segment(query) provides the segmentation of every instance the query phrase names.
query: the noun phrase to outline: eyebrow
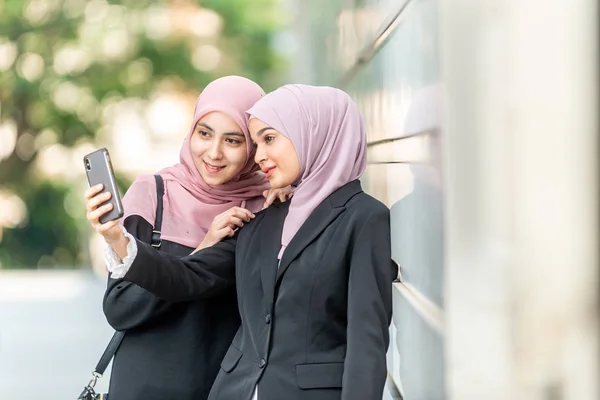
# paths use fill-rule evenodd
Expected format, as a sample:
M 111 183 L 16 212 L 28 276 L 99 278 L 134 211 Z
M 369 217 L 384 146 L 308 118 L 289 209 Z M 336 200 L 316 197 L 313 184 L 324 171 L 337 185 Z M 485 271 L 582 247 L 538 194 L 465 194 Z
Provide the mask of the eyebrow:
M 200 126 L 201 126 L 209 130 L 214 132 L 214 130 L 210 126 L 205 123 L 201 122 L 198 122 L 197 127 Z
M 244 135 L 242 133 L 238 132 L 227 132 L 223 134 L 225 136 L 229 136 L 244 137 Z M 201 126 L 211 131 L 212 132 L 214 132 L 214 129 L 205 123 L 204 122 L 200 122 L 196 125 L 199 126 Z
M 257 137 L 260 137 L 265 131 L 270 130 L 275 130 L 275 129 L 269 126 L 268 126 L 266 127 L 265 127 L 259 130 L 256 134 Z

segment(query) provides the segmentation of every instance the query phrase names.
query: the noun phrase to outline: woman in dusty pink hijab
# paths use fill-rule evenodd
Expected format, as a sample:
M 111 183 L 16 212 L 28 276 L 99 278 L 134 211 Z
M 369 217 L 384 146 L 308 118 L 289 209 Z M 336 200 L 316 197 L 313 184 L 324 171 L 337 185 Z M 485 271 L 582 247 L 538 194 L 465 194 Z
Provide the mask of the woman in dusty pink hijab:
M 121 222 L 131 235 L 158 248 L 163 252 L 177 256 L 189 255 L 197 246 L 201 248 L 213 245 L 254 218 L 254 213 L 261 210 L 265 201 L 262 193 L 270 187 L 254 161 L 254 149 L 248 133 L 246 110 L 266 94 L 261 87 L 252 81 L 238 76 L 229 76 L 212 81 L 197 99 L 192 126 L 182 145 L 179 163 L 151 175 L 140 176 L 132 184 L 123 199 L 125 214 Z M 145 399 L 167 399 L 190 400 L 205 399 L 219 368 L 219 364 L 239 325 L 235 291 L 229 291 L 211 299 L 169 304 L 136 285 L 117 279 L 110 279 L 102 306 L 108 321 L 116 330 L 127 332 L 114 359 L 110 385 L 110 397 L 122 400 Z M 97 190 L 91 189 L 86 194 L 89 212 L 93 210 L 98 199 Z
M 392 284 L 398 270 L 391 258 L 389 211 L 386 206 L 362 191 L 359 179 L 366 167 L 366 132 L 359 110 L 350 97 L 340 89 L 299 85 L 287 85 L 263 97 L 248 111 L 250 135 L 256 146 L 255 160 L 273 188 L 294 187 L 294 195 L 289 202 L 272 206 L 259 213 L 233 236 L 183 259 L 166 258 L 150 246 L 132 237 L 104 236 L 121 262 L 117 276 L 135 283 L 164 298 L 176 301 L 219 293 L 236 286 L 242 325 L 221 363 L 221 368 L 209 395 L 209 400 L 255 399 L 260 400 L 367 400 L 381 399 L 386 377 L 386 361 L 392 306 Z

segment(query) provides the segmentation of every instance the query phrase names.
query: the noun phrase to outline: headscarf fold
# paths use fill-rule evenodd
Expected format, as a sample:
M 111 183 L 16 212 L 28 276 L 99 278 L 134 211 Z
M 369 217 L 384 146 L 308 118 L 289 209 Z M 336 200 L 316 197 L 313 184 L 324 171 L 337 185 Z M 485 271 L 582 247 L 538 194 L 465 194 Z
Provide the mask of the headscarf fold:
M 259 211 L 263 203 L 262 192 L 270 187 L 254 161 L 254 149 L 248 131 L 246 110 L 266 94 L 261 87 L 251 80 L 237 76 L 228 76 L 210 82 L 197 99 L 192 126 L 184 141 L 180 153 L 180 163 L 158 171 L 164 182 L 162 238 L 191 247 L 196 247 L 204 238 L 215 216 L 234 206 L 246 207 L 255 212 Z M 209 185 L 203 180 L 194 163 L 190 147 L 190 141 L 199 120 L 210 112 L 221 112 L 226 114 L 237 123 L 245 135 L 247 158 L 246 163 L 241 172 L 230 181 L 221 185 Z M 156 187 L 153 175 L 144 175 L 137 178 L 127 192 L 123 199 L 125 218 L 131 215 L 140 215 L 154 226 L 156 203 Z
M 361 176 L 366 168 L 366 134 L 363 120 L 357 106 L 347 93 L 335 88 L 300 85 L 286 85 L 267 95 L 257 102 L 247 113 L 272 127 L 292 141 L 301 165 L 301 171 L 296 182 L 288 214 L 284 222 L 279 259 L 294 236 L 315 208 L 336 190 Z

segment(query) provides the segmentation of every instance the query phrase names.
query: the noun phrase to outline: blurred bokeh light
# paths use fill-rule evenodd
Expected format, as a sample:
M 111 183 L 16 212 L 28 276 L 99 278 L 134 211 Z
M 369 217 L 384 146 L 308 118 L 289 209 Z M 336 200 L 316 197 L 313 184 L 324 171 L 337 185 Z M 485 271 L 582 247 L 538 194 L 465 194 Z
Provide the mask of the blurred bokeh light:
M 81 160 L 83 155 L 99 147 L 109 148 L 122 193 L 137 174 L 151 172 L 177 161 L 181 142 L 188 131 L 196 98 L 206 84 L 217 77 L 232 74 L 242 75 L 256 80 L 268 91 L 284 82 L 287 64 L 284 55 L 275 47 L 285 23 L 278 0 L 241 1 L 143 0 L 36 0 L 24 1 L 0 0 L 0 267 L 5 269 L 42 268 L 81 268 L 91 265 L 90 253 L 93 243 L 83 210 L 82 193 L 87 184 Z M 46 202 L 40 200 L 43 191 Z

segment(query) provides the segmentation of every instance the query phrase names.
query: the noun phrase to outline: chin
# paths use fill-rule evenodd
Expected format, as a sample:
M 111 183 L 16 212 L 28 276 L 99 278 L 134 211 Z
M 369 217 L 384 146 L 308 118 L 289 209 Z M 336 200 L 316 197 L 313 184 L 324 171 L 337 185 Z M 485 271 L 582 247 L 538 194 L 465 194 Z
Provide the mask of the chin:
M 207 176 L 203 175 L 202 177 L 205 182 L 210 185 L 215 186 L 220 185 L 225 183 L 230 179 L 225 179 L 221 177 L 209 176 Z
M 280 189 L 289 186 L 289 184 L 278 180 L 270 180 L 269 183 L 273 189 Z

